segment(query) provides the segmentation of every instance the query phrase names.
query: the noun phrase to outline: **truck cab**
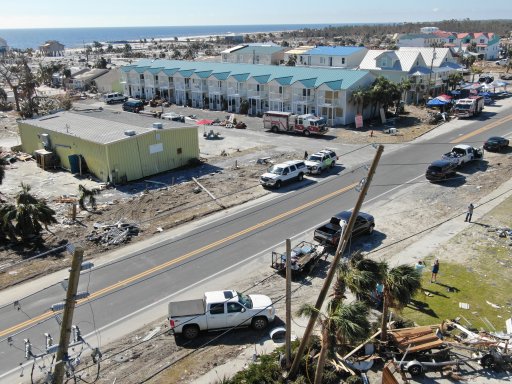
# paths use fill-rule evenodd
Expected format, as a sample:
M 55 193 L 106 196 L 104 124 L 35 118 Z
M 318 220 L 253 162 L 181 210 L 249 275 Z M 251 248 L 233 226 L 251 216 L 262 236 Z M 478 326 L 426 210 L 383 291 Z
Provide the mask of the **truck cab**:
M 308 137 L 311 134 L 325 134 L 328 130 L 326 126 L 326 119 L 324 118 L 318 117 L 312 114 L 306 114 L 297 116 L 294 130 L 298 133 L 301 133 Z

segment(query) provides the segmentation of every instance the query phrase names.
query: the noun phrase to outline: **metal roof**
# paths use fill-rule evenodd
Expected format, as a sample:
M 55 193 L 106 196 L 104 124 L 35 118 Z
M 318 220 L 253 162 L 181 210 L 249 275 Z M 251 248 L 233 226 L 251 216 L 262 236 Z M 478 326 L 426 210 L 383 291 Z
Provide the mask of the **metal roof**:
M 150 132 L 159 131 L 151 126 L 155 122 L 162 123 L 164 129 L 180 129 L 194 127 L 188 124 L 142 116 L 134 113 L 126 112 L 117 112 L 93 110 L 85 110 L 83 111 L 70 111 L 60 112 L 35 119 L 23 120 L 23 123 L 45 129 L 49 131 L 56 132 L 77 137 L 81 139 L 100 144 L 107 144 L 134 137 L 125 134 L 126 131 L 135 131 L 136 135 L 146 134 Z
M 280 46 L 272 45 L 249 45 L 244 47 L 243 47 L 235 51 L 237 55 L 238 54 L 272 54 L 280 52 L 284 52 L 284 48 Z
M 366 47 L 344 46 L 320 46 L 311 49 L 303 53 L 306 55 L 319 55 L 340 56 L 348 56 L 354 53 L 362 50 L 366 50 Z
M 255 64 L 202 62 L 170 60 L 155 60 L 143 59 L 129 66 L 129 70 L 137 70 L 137 68 L 144 68 L 153 67 L 164 68 L 164 72 L 168 69 L 176 69 L 181 74 L 190 77 L 194 72 L 213 71 L 210 76 L 222 80 L 232 77 L 238 81 L 242 81 L 252 78 L 260 84 L 265 84 L 275 79 L 279 82 L 286 77 L 286 83 L 292 85 L 300 81 L 305 82 L 310 88 L 315 88 L 325 83 L 330 83 L 337 82 L 341 84 L 339 89 L 347 89 L 370 73 L 364 70 L 352 70 L 336 68 L 291 66 L 261 65 Z

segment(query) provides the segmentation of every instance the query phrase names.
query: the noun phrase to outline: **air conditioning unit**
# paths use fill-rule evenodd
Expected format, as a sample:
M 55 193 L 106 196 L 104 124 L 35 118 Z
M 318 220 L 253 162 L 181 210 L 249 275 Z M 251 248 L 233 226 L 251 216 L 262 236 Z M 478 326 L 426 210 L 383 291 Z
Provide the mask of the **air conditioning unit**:
M 44 133 L 40 135 L 40 137 L 43 147 L 48 150 L 51 146 L 49 134 L 45 133 Z
M 136 135 L 136 134 L 135 130 L 127 130 L 123 133 L 127 136 L 132 136 Z
M 161 129 L 163 128 L 163 124 L 160 122 L 153 122 L 152 125 L 153 128 L 156 129 Z

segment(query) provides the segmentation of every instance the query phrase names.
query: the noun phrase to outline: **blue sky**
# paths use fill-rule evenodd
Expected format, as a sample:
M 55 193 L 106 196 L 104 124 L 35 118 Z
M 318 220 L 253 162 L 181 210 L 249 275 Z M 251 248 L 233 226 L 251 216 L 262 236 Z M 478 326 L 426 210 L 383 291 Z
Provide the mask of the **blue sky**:
M 103 27 L 136 26 L 233 25 L 268 24 L 298 24 L 376 22 L 401 22 L 434 21 L 465 18 L 478 19 L 512 18 L 512 6 L 510 0 L 489 0 L 484 2 L 475 0 L 449 1 L 432 0 L 428 1 L 408 0 L 365 0 L 353 1 L 331 0 L 165 0 L 142 1 L 138 0 L 88 0 L 84 1 L 64 0 L 5 0 L 0 6 L 0 28 Z

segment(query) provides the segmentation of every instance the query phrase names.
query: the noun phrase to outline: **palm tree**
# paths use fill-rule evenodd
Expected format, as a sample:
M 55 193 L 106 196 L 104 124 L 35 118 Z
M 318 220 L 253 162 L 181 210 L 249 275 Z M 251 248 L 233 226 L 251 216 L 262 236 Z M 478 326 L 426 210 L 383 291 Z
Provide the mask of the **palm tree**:
M 474 65 L 472 67 L 471 65 L 472 78 L 472 82 L 474 82 L 475 74 L 479 75 L 483 73 L 483 69 Z
M 354 91 L 350 97 L 350 102 L 356 105 L 356 114 L 362 114 L 362 112 L 367 105 L 369 101 L 369 94 L 367 89 L 359 88 Z
M 335 346 L 345 346 L 349 343 L 366 337 L 367 333 L 358 328 L 361 324 L 367 332 L 369 325 L 367 318 L 368 310 L 366 303 L 362 301 L 358 301 L 349 305 L 343 303 L 347 288 L 358 297 L 369 297 L 380 277 L 381 264 L 369 259 L 365 259 L 361 252 L 354 252 L 348 262 L 341 262 L 337 269 L 337 274 L 333 289 L 332 299 L 328 305 L 327 314 L 319 317 L 322 335 L 320 356 L 317 365 L 317 370 L 315 376 L 315 382 L 320 384 L 322 377 L 326 359 L 329 354 L 336 361 Z M 306 311 L 301 314 L 311 315 L 314 306 L 307 305 L 300 309 Z
M 405 307 L 410 302 L 412 298 L 421 287 L 421 276 L 414 266 L 404 264 L 390 269 L 386 262 L 380 262 L 380 270 L 383 287 L 383 304 L 381 324 L 381 341 L 387 342 L 387 320 L 389 309 L 393 308 L 399 311 Z
M 363 303 L 358 301 L 348 304 L 341 303 L 336 305 L 332 300 L 327 306 L 326 313 L 319 313 L 318 320 L 322 330 L 322 344 L 317 364 L 314 384 L 322 384 L 323 373 L 328 353 L 335 344 L 346 346 L 345 345 L 363 340 L 366 338 L 370 329 L 370 324 L 367 318 L 368 314 L 368 307 Z M 314 305 L 309 304 L 305 304 L 298 310 L 298 315 L 305 316 L 310 316 L 317 311 Z
M 96 189 L 87 189 L 84 185 L 80 184 L 79 187 L 80 197 L 78 202 L 81 209 L 86 210 L 85 204 L 85 200 L 87 199 L 92 208 L 95 209 L 96 207 L 96 200 L 95 195 L 99 195 L 100 194 L 100 190 Z
M 15 204 L 9 204 L 2 206 L 1 213 L 2 222 L 1 220 L 2 231 L 10 237 L 15 242 L 18 236 L 25 242 L 30 242 L 31 240 L 40 238 L 43 227 L 49 232 L 48 225 L 57 222 L 55 218 L 55 211 L 48 206 L 44 200 L 37 199 L 30 193 L 31 187 L 23 183 L 20 184 L 21 189 L 16 195 L 15 200 Z

